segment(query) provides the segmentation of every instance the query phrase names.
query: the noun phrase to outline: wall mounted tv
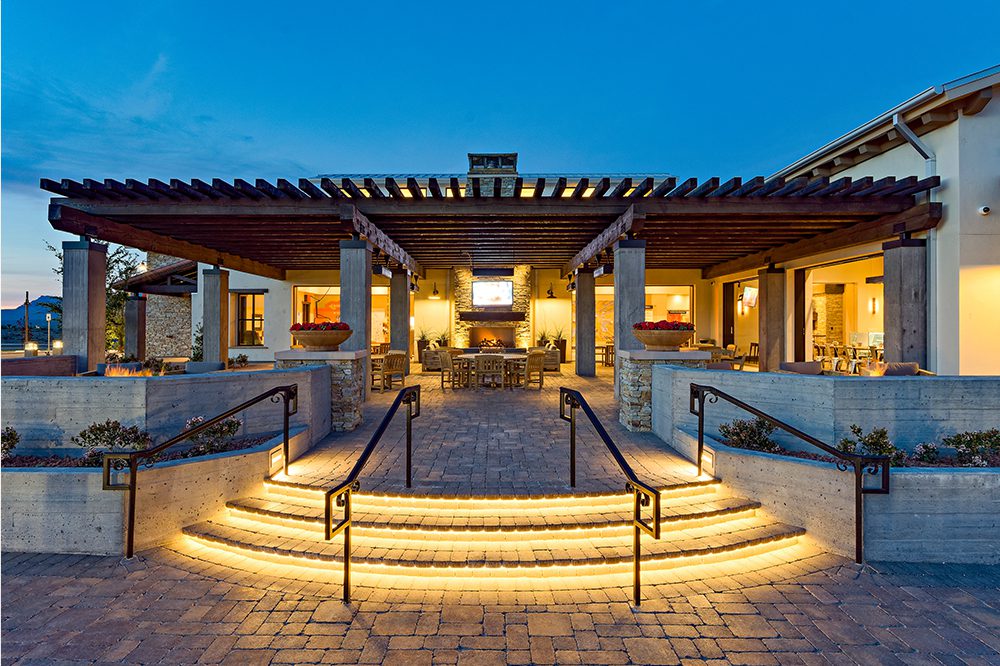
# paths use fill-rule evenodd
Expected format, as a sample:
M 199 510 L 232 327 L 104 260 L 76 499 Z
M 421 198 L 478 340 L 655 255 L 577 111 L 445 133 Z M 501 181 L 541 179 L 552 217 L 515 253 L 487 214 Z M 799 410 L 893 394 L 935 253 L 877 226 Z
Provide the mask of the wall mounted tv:
M 509 280 L 480 280 L 472 282 L 472 303 L 474 307 L 509 307 L 513 305 L 513 282 Z

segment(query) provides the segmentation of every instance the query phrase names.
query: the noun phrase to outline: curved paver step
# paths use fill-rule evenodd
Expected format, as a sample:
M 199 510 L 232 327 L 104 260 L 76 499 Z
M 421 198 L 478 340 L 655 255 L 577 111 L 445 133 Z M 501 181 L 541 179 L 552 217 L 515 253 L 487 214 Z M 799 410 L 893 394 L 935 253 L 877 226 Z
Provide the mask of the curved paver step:
M 486 545 L 478 543 L 465 544 L 459 540 L 428 542 L 398 537 L 379 539 L 366 536 L 364 529 L 355 528 L 352 562 L 376 566 L 484 569 L 499 567 L 519 569 L 554 566 L 587 566 L 627 563 L 632 559 L 630 529 L 623 530 L 623 534 L 578 542 L 555 538 L 494 541 Z M 304 561 L 342 562 L 343 539 L 338 537 L 327 543 L 303 530 L 230 519 L 226 522 L 208 521 L 184 529 L 185 534 L 198 540 L 248 553 L 258 553 L 277 558 L 286 558 L 300 564 Z M 805 534 L 801 528 L 756 518 L 743 521 L 733 521 L 728 531 L 720 531 L 717 526 L 695 530 L 666 531 L 660 540 L 642 539 L 642 560 L 648 562 L 715 555 L 790 539 Z
M 431 509 L 411 510 L 404 506 L 375 510 L 353 507 L 354 524 L 360 527 L 390 530 L 410 530 L 512 532 L 565 530 L 570 529 L 594 529 L 625 526 L 631 523 L 631 508 L 628 502 L 609 510 L 602 507 L 590 511 L 544 512 L 512 512 L 475 513 L 467 511 L 445 512 Z M 288 521 L 322 529 L 325 515 L 321 500 L 280 501 L 264 497 L 250 497 L 228 502 L 227 507 L 239 512 L 271 520 Z M 759 502 L 733 497 L 706 500 L 696 496 L 695 501 L 668 501 L 661 504 L 661 523 L 666 524 L 707 519 L 751 512 L 760 507 Z

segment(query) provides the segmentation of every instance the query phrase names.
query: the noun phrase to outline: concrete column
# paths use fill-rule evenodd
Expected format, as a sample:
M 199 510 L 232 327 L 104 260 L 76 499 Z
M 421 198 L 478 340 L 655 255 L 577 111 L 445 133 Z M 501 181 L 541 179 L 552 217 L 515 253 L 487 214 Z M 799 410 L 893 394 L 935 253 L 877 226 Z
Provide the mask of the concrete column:
M 363 386 L 366 394 L 369 386 L 371 335 L 371 306 L 372 254 L 369 242 L 362 240 L 340 241 L 340 297 L 341 321 L 348 324 L 353 332 L 350 338 L 340 345 L 342 351 L 363 351 L 365 355 L 363 364 L 364 374 Z
M 409 272 L 405 269 L 398 269 L 393 272 L 390 283 L 390 346 L 392 350 L 401 350 L 406 352 L 409 359 L 410 323 L 410 307 Z M 405 374 L 409 374 L 409 363 L 407 365 Z
M 784 269 L 767 268 L 759 271 L 758 317 L 759 368 L 761 372 L 778 370 L 784 358 L 785 348 L 785 296 L 786 274 Z
M 204 362 L 228 363 L 229 323 L 229 271 L 215 268 L 203 270 L 201 283 L 203 311 L 203 358 Z
M 646 242 L 641 240 L 621 240 L 616 243 L 614 249 L 614 324 L 616 353 L 615 358 L 615 398 L 619 397 L 619 384 L 621 361 L 619 351 L 624 350 L 642 350 L 643 346 L 632 333 L 633 324 L 645 320 L 645 254 Z
M 596 342 L 595 337 L 595 281 L 593 273 L 582 270 L 576 275 L 576 350 L 575 354 L 576 372 L 577 376 L 595 376 L 596 372 L 595 347 Z
M 85 240 L 77 241 L 67 241 L 62 244 L 63 256 L 63 306 L 62 319 L 64 354 L 77 356 L 77 372 L 95 371 L 97 363 L 105 363 L 106 349 L 106 292 L 107 246 Z
M 927 253 L 926 241 L 922 239 L 900 239 L 883 244 L 884 332 L 884 361 L 889 362 L 915 362 L 925 369 L 927 362 Z
M 146 355 L 146 312 L 147 300 L 145 296 L 137 295 L 129 295 L 125 304 L 125 354 L 143 361 Z

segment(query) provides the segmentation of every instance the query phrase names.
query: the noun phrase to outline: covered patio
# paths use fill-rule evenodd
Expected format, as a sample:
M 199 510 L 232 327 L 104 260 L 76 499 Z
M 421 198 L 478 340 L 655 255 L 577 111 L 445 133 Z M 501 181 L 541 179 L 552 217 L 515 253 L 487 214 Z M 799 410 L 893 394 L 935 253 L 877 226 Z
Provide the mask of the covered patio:
M 270 181 L 180 180 L 42 180 L 41 187 L 61 196 L 51 200 L 49 220 L 53 227 L 82 237 L 66 244 L 66 353 L 80 357 L 80 370 L 91 369 L 98 362 L 103 291 L 93 287 L 105 257 L 89 239 L 109 241 L 209 265 L 199 277 L 206 360 L 226 360 L 229 342 L 229 277 L 231 270 L 281 281 L 308 271 L 339 270 L 340 317 L 355 332 L 341 348 L 368 354 L 372 340 L 372 273 L 389 277 L 389 337 L 392 349 L 411 348 L 410 294 L 431 270 L 461 270 L 464 281 L 497 270 L 555 271 L 572 291 L 576 374 L 593 377 L 597 364 L 595 286 L 613 279 L 613 344 L 618 372 L 623 352 L 642 350 L 630 327 L 646 318 L 646 288 L 649 271 L 687 269 L 707 283 L 731 275 L 753 275 L 759 280 L 759 370 L 775 370 L 783 360 L 806 360 L 804 309 L 796 307 L 793 326 L 786 322 L 785 301 L 805 299 L 805 287 L 776 265 L 824 252 L 884 241 L 885 360 L 924 362 L 926 342 L 925 244 L 913 236 L 936 226 L 942 205 L 923 201 L 940 178 L 776 178 L 680 180 L 671 176 L 522 176 L 501 159 L 492 163 L 471 155 L 468 176 L 354 176 Z M 710 326 L 699 326 L 698 337 L 717 337 L 726 320 L 715 305 Z M 475 312 L 455 312 L 455 320 L 486 318 L 481 307 Z M 452 310 L 462 310 L 453 296 Z

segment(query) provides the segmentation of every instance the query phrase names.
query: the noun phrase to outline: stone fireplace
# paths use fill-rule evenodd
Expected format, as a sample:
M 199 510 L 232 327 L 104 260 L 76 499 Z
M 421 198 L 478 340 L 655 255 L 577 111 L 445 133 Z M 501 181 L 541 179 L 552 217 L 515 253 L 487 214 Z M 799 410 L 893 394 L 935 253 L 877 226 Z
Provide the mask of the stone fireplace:
M 492 346 L 511 348 L 517 347 L 516 340 L 515 328 L 511 326 L 471 326 L 469 329 L 469 347 L 479 347 L 483 342 L 492 343 Z
M 513 330 L 515 344 L 510 346 L 526 348 L 532 346 L 531 333 L 531 310 L 532 268 L 528 265 L 515 265 L 513 278 L 514 303 L 510 310 L 510 314 L 517 314 L 508 320 L 501 319 L 497 309 L 490 312 L 487 316 L 485 310 L 483 319 L 477 320 L 473 316 L 463 317 L 463 313 L 473 311 L 471 285 L 474 279 L 471 268 L 466 267 L 454 267 L 452 280 L 454 299 L 454 323 L 452 344 L 457 347 L 471 347 L 476 346 L 471 339 L 471 329 L 475 327 L 488 328 L 504 327 Z M 496 318 L 489 319 L 491 315 Z

